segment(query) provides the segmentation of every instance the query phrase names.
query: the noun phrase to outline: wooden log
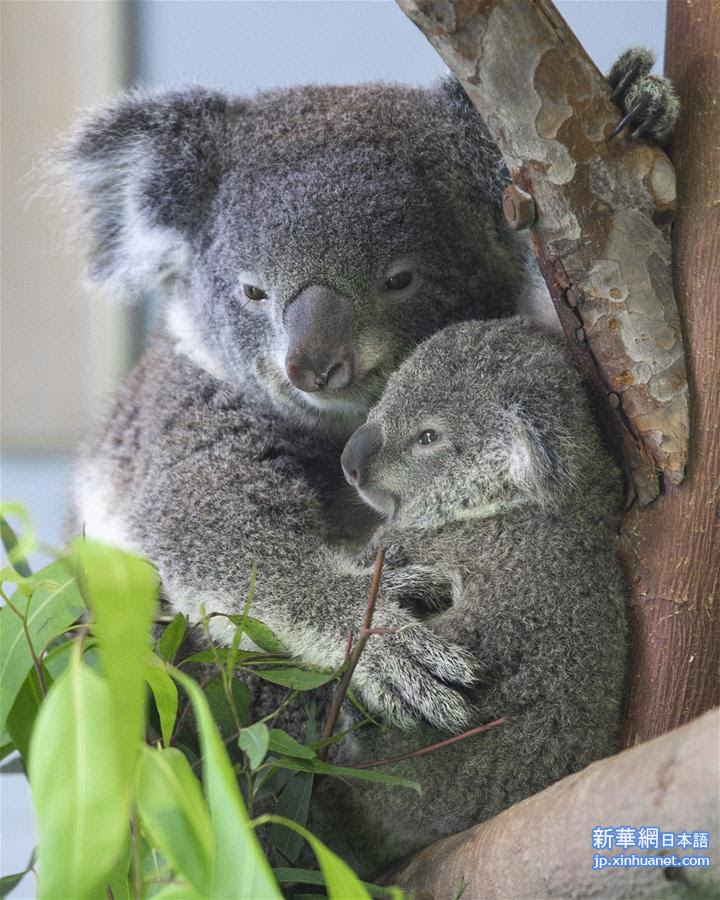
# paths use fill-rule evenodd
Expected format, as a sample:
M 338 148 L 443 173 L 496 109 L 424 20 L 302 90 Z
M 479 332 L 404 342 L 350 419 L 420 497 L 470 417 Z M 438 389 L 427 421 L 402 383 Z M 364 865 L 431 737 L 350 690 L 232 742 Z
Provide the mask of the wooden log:
M 451 900 L 461 894 L 462 900 L 499 900 L 555 897 L 658 898 L 677 895 L 678 882 L 682 881 L 688 896 L 712 896 L 712 887 L 720 888 L 717 839 L 720 832 L 718 757 L 720 750 L 720 710 L 714 710 L 693 722 L 652 741 L 594 764 L 512 807 L 486 822 L 429 846 L 385 880 L 415 893 L 417 900 Z M 713 866 L 710 870 L 676 867 L 640 868 L 612 867 L 593 871 L 592 828 L 624 826 L 636 827 L 655 826 L 664 831 L 680 832 L 709 831 L 711 844 L 708 850 L 678 851 L 710 856 Z M 642 856 L 670 854 L 676 850 L 653 851 L 627 850 Z M 599 855 L 613 858 L 617 850 Z M 693 892 L 702 886 L 708 893 Z

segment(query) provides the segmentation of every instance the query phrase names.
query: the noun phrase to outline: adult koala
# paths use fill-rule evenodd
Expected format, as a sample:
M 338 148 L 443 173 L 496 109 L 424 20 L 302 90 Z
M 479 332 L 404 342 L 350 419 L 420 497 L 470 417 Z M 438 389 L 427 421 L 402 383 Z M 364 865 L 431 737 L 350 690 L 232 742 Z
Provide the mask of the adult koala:
M 338 569 L 326 551 L 329 537 L 355 529 L 363 539 L 374 525 L 344 482 L 339 462 L 342 446 L 380 394 L 387 377 L 414 346 L 450 322 L 503 315 L 527 306 L 533 294 L 526 245 L 502 226 L 498 203 L 504 180 L 498 150 L 459 88 L 451 83 L 431 90 L 371 84 L 351 87 L 309 87 L 267 92 L 249 101 L 199 89 L 127 95 L 83 124 L 65 150 L 65 160 L 85 207 L 91 276 L 125 298 L 158 289 L 165 295 L 165 320 L 111 410 L 107 423 L 80 463 L 76 489 L 76 519 L 89 533 L 145 554 L 159 569 L 165 594 L 174 607 L 196 618 L 201 604 L 209 611 L 236 613 L 243 608 L 252 564 L 258 565 L 253 609 L 298 657 L 327 668 L 341 665 L 348 632 L 359 625 L 366 603 L 367 579 Z M 421 627 L 401 629 L 416 619 L 387 596 L 379 603 L 375 625 L 400 630 L 368 644 L 354 680 L 368 707 L 394 721 L 424 720 L 442 727 L 461 727 L 468 714 L 460 689 L 474 680 L 465 650 Z M 220 637 L 226 620 L 214 618 Z

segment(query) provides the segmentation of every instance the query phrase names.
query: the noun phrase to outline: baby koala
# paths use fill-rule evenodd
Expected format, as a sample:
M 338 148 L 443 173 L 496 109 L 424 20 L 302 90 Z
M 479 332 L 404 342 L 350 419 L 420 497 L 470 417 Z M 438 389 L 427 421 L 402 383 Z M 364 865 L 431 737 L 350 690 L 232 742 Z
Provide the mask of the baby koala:
M 423 343 L 390 379 L 381 400 L 347 444 L 341 459 L 345 473 L 362 498 L 387 517 L 366 557 L 369 563 L 378 543 L 388 547 L 385 593 L 415 605 L 424 627 L 471 651 L 482 680 L 468 694 L 474 717 L 467 728 L 504 716 L 502 725 L 427 754 L 386 768 L 421 783 L 423 794 L 382 785 L 345 786 L 336 781 L 319 785 L 318 827 L 364 875 L 371 876 L 444 835 L 468 828 L 596 759 L 617 751 L 626 659 L 626 589 L 615 545 L 622 496 L 621 473 L 600 440 L 579 375 L 560 341 L 519 318 L 453 325 Z M 451 737 L 449 732 L 425 726 L 408 729 L 362 728 L 335 751 L 334 763 L 350 764 L 397 756 Z

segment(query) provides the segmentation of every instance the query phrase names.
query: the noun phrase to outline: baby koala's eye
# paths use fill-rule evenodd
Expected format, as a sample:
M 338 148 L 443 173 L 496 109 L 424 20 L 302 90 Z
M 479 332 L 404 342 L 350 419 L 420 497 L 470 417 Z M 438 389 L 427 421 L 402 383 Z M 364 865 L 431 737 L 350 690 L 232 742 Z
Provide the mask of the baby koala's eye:
M 250 300 L 258 302 L 267 299 L 267 293 L 259 287 L 248 284 L 242 284 L 244 295 Z
M 420 433 L 416 439 L 416 443 L 423 446 L 431 444 L 437 441 L 439 436 L 437 432 L 431 429 L 427 429 Z
M 410 271 L 402 271 L 390 276 L 385 282 L 385 287 L 392 291 L 399 291 L 403 290 L 409 286 L 413 279 L 413 273 Z

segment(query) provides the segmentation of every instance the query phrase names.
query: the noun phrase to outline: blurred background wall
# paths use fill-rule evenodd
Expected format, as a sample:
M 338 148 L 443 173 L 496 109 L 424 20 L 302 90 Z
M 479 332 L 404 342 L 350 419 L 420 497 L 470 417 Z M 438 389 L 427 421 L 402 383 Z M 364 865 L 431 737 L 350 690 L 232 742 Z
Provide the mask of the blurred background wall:
M 71 125 L 79 109 L 102 102 L 123 87 L 137 83 L 153 86 L 201 83 L 242 93 L 301 82 L 353 82 L 378 79 L 427 84 L 445 71 L 440 59 L 391 0 L 154 0 L 3 0 L 0 6 L 2 37 L 2 237 L 2 355 L 0 364 L 2 429 L 1 497 L 23 501 L 34 516 L 41 540 L 58 544 L 71 469 L 71 453 L 104 408 L 113 389 L 141 347 L 150 312 L 108 305 L 80 286 L 81 257 L 67 246 L 68 222 L 61 209 L 41 199 L 31 202 L 40 158 Z M 622 49 L 638 42 L 654 48 L 662 61 L 666 0 L 561 0 L 557 4 L 598 66 L 605 71 Z M 3 875 L 24 869 L 33 845 L 31 814 L 25 779 L 4 770 L 0 780 L 2 821 L 0 870 Z M 29 875 L 10 896 L 33 897 L 33 879 Z

